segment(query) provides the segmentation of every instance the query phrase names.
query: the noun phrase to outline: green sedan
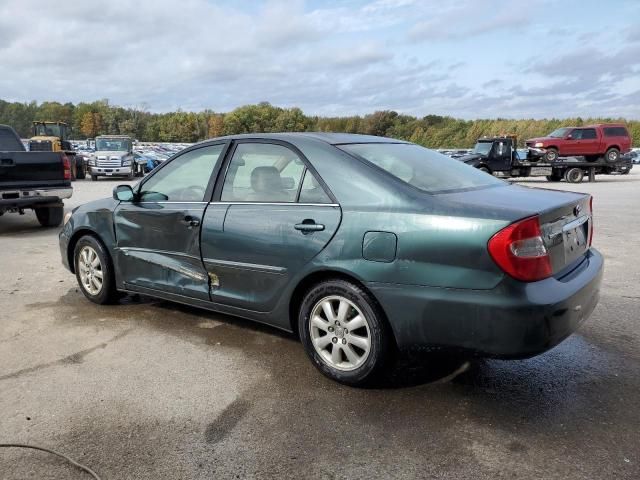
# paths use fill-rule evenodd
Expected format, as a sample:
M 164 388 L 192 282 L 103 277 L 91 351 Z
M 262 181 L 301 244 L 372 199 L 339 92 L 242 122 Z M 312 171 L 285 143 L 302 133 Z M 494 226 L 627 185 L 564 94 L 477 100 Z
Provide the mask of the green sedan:
M 450 350 L 503 358 L 522 358 L 542 353 L 565 339 L 591 314 L 598 300 L 604 258 L 591 245 L 593 235 L 590 195 L 515 186 L 416 144 L 381 137 L 325 133 L 234 135 L 206 141 L 179 152 L 134 186 L 116 186 L 112 198 L 87 203 L 68 214 L 59 239 L 63 264 L 74 273 L 86 298 L 100 304 L 113 303 L 124 293 L 143 294 L 242 317 L 298 333 L 309 358 L 322 373 L 344 384 L 361 385 L 373 381 L 395 349 Z

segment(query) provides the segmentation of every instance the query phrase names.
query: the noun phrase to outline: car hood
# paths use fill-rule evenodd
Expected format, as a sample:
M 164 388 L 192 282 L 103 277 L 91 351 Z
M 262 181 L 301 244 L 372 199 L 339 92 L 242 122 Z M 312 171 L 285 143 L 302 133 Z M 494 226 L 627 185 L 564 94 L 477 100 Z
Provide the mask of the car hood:
M 525 143 L 529 143 L 534 142 L 532 143 L 541 142 L 546 142 L 553 141 L 562 140 L 561 138 L 553 137 L 537 137 L 535 138 L 527 139 Z
M 498 219 L 511 222 L 534 215 L 541 215 L 552 211 L 563 205 L 572 204 L 583 198 L 585 194 L 513 185 L 504 182 L 506 185 L 460 192 L 437 195 L 438 199 L 445 204 L 447 208 L 453 211 L 459 210 L 463 212 L 468 211 L 470 206 L 474 208 L 475 214 L 484 218 Z

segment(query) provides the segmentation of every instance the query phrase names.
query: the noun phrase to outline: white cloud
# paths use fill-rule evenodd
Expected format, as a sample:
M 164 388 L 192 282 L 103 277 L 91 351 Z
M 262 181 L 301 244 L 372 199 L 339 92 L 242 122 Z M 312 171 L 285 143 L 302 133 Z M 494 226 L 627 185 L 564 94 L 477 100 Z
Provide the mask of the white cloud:
M 153 110 L 212 108 L 222 112 L 250 102 L 268 101 L 284 106 L 299 106 L 309 113 L 334 114 L 366 113 L 376 109 L 394 109 L 419 115 L 436 113 L 467 117 L 490 116 L 546 116 L 573 115 L 572 107 L 598 115 L 600 110 L 613 111 L 617 107 L 635 117 L 640 114 L 637 98 L 639 67 L 632 60 L 640 57 L 635 29 L 620 25 L 619 48 L 603 53 L 595 46 L 587 58 L 575 40 L 588 29 L 565 26 L 573 32 L 551 56 L 534 42 L 521 39 L 525 28 L 548 28 L 531 10 L 545 8 L 544 0 L 492 0 L 481 7 L 475 0 L 382 0 L 310 4 L 302 0 L 237 3 L 196 0 L 88 0 L 0 0 L 0 99 L 24 101 L 34 100 L 89 101 L 108 97 L 114 104 L 135 105 L 146 103 Z M 493 33 L 509 36 L 527 54 L 529 69 L 511 65 L 510 45 L 486 43 Z M 576 103 L 574 97 L 600 91 L 601 101 Z

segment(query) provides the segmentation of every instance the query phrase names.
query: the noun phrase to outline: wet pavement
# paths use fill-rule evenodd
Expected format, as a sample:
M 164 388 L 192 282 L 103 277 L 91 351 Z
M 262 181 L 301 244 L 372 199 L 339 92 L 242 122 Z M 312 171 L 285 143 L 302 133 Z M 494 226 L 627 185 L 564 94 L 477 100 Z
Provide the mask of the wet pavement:
M 640 217 L 633 212 L 640 201 L 640 170 L 621 177 L 600 177 L 596 184 L 569 185 L 532 181 L 522 184 L 589 192 L 595 194 L 595 245 L 607 258 L 601 302 L 579 332 L 551 351 L 529 360 L 509 361 L 420 356 L 401 359 L 376 389 L 357 389 L 341 386 L 321 376 L 311 365 L 295 337 L 255 323 L 143 297 L 126 297 L 119 306 L 97 306 L 84 299 L 71 275 L 60 264 L 56 229 L 39 229 L 34 215 L 0 217 L 0 442 L 33 443 L 63 451 L 110 479 L 237 478 L 449 478 L 466 479 L 525 478 L 566 479 L 640 479 L 640 259 L 633 253 L 640 243 Z M 0 479 L 84 478 L 83 474 L 54 457 L 35 451 L 0 450 Z M 117 181 L 79 182 L 67 208 L 108 194 Z

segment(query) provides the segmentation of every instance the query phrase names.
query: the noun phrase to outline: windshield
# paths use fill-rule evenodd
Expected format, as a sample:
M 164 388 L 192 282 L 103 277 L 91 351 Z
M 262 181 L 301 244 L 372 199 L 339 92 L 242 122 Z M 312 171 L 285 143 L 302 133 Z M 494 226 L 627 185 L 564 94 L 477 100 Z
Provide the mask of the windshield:
M 46 136 L 63 137 L 61 130 L 63 128 L 59 125 L 51 124 L 38 124 L 34 126 L 34 130 L 35 136 Z
M 355 144 L 341 145 L 339 148 L 356 155 L 368 161 L 406 183 L 428 193 L 439 193 L 503 185 L 502 181 L 469 165 L 420 146 L 413 144 L 374 143 L 370 144 Z
M 553 131 L 553 132 L 548 135 L 548 137 L 557 138 L 564 138 L 571 128 L 560 128 Z
M 130 139 L 100 138 L 96 140 L 95 151 L 130 151 Z
M 492 142 L 477 142 L 473 150 L 473 153 L 484 155 L 488 155 L 492 148 L 493 144 Z

